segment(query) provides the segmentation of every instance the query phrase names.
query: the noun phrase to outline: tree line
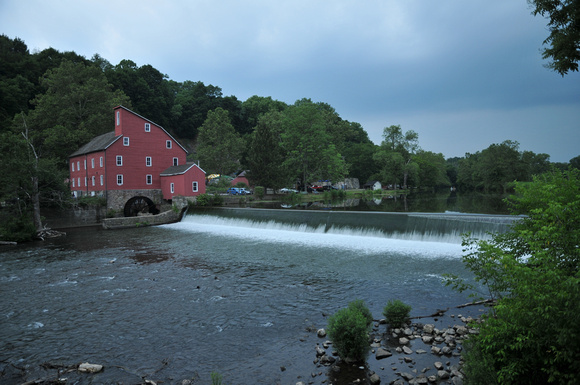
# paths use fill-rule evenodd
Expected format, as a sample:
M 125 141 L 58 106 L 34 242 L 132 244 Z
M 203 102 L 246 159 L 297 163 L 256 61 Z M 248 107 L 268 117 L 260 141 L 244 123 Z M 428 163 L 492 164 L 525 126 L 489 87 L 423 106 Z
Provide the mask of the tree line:
M 50 204 L 65 204 L 70 194 L 64 182 L 68 176 L 68 156 L 95 136 L 111 131 L 114 126 L 112 108 L 120 104 L 161 125 L 189 149 L 189 161 L 199 161 L 206 173 L 233 174 L 245 169 L 253 184 L 274 188 L 306 185 L 320 180 L 341 181 L 347 178 L 357 178 L 361 184 L 373 179 L 393 187 L 433 189 L 454 186 L 466 189 L 505 192 L 514 180 L 527 181 L 550 166 L 548 155 L 519 150 L 517 142 L 506 141 L 460 159 L 445 159 L 443 154 L 421 149 L 417 133 L 392 125 L 384 128 L 382 144 L 375 145 L 361 124 L 342 119 L 337 111 L 329 104 L 304 98 L 290 104 L 265 96 L 255 95 L 242 102 L 234 96 L 224 96 L 220 87 L 197 81 L 175 82 L 150 65 L 139 66 L 131 60 L 123 60 L 115 66 L 96 53 L 90 60 L 73 52 L 61 52 L 53 48 L 31 53 L 22 39 L 0 35 L 0 165 L 3 171 L 0 177 L 0 200 L 15 230 L 31 225 L 29 218 L 34 207 Z M 42 225 L 40 217 L 34 219 L 34 226 L 38 231 Z M 578 156 L 570 162 L 578 167 Z

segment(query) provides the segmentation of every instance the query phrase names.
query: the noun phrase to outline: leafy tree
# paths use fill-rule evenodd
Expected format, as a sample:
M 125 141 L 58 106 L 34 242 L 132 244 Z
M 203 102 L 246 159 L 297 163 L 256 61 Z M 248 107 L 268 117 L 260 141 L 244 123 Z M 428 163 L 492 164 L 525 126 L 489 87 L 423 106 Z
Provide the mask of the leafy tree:
M 258 123 L 251 137 L 248 154 L 247 163 L 248 170 L 247 175 L 254 185 L 261 186 L 268 188 L 278 189 L 282 187 L 288 182 L 286 173 L 283 167 L 283 154 L 280 142 L 280 134 L 281 114 L 273 111 L 260 116 Z
M 243 149 L 244 143 L 242 139 L 234 129 L 231 123 L 228 112 L 220 107 L 212 111 L 208 112 L 207 118 L 201 127 L 199 131 L 197 153 L 205 170 L 211 173 L 216 173 L 224 175 L 230 174 L 239 168 L 239 160 Z
M 430 188 L 434 189 L 438 187 L 450 186 L 450 182 L 447 174 L 447 170 L 444 156 L 441 153 L 437 154 L 429 151 L 419 150 L 413 158 L 418 167 L 418 183 L 414 184 L 426 188 Z
M 399 125 L 392 125 L 383 129 L 383 140 L 380 147 L 374 157 L 381 167 L 384 180 L 391 183 L 395 186 L 402 182 L 403 187 L 406 188 L 409 175 L 416 178 L 418 170 L 418 165 L 413 160 L 413 155 L 418 149 L 418 134 L 411 130 L 404 133 Z
M 269 112 L 274 111 L 281 112 L 287 107 L 286 103 L 273 99 L 270 97 L 263 97 L 255 95 L 249 98 L 242 103 L 242 113 L 246 124 L 248 128 L 256 127 L 261 116 Z
M 466 369 L 469 383 L 482 383 L 480 378 L 496 378 L 499 384 L 528 384 L 532 378 L 534 383 L 547 383 L 570 384 L 576 383 L 580 367 L 578 356 L 580 349 L 580 218 L 580 171 L 572 169 L 568 171 L 554 171 L 535 177 L 531 183 L 517 183 L 516 194 L 511 201 L 513 213 L 527 215 L 514 223 L 509 233 L 497 234 L 489 241 L 466 240 L 467 252 L 464 260 L 477 279 L 497 301 L 492 311 L 479 326 L 480 333 L 471 337 L 472 354 L 467 355 Z M 469 287 L 460 282 L 451 280 L 457 288 L 464 289 Z
M 572 158 L 569 162 L 571 167 L 573 167 L 577 169 L 580 169 L 580 156 L 579 156 Z
M 551 58 L 552 62 L 548 64 L 548 69 L 549 67 L 563 76 L 570 71 L 578 71 L 578 62 L 580 59 L 580 3 L 576 0 L 527 0 L 534 7 L 533 14 L 537 16 L 538 14 L 549 17 L 548 27 L 549 25 L 550 34 L 543 43 L 550 46 L 544 49 L 542 58 L 547 59 Z
M 113 87 L 121 91 L 129 97 L 131 101 L 133 110 L 147 117 L 158 124 L 165 127 L 169 127 L 171 123 L 170 114 L 174 101 L 174 94 L 170 83 L 166 76 L 150 65 L 144 65 L 140 67 L 134 62 L 130 60 L 123 60 L 115 66 L 111 68 L 97 59 L 99 65 L 104 64 L 106 77 Z
M 302 99 L 286 109 L 283 114 L 282 127 L 282 147 L 285 152 L 285 160 L 284 164 L 292 177 L 303 179 L 303 186 L 312 181 L 321 180 L 342 180 L 347 172 L 346 164 L 337 150 L 329 133 L 332 120 L 330 113 L 325 106 L 314 103 L 308 99 Z
M 202 82 L 185 81 L 184 83 L 175 83 L 176 93 L 174 104 L 171 110 L 172 122 L 172 126 L 176 134 L 181 137 L 192 139 L 196 138 L 199 129 L 207 118 L 208 112 L 219 107 L 219 100 L 222 96 L 222 92 L 220 88 L 212 85 L 206 85 Z

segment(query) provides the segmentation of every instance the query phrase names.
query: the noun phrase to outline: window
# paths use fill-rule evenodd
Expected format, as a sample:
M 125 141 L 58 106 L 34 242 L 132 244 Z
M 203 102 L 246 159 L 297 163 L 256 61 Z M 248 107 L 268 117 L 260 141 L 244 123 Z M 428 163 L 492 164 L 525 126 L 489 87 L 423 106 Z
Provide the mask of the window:
M 93 157 L 91 160 L 91 168 L 95 168 L 95 162 Z
M 174 193 L 174 183 L 171 183 L 170 186 L 171 193 Z
M 86 171 L 87 167 L 87 161 L 88 160 L 84 159 L 84 168 Z
M 80 187 L 81 187 L 80 177 L 78 178 L 77 179 L 77 186 Z
M 146 174 L 146 183 L 147 185 L 151 185 L 152 183 L 152 175 L 148 174 L 147 176 Z
M 117 177 L 117 184 L 119 185 L 123 185 L 123 176 L 122 174 L 118 174 Z
M 75 167 L 74 162 L 71 162 L 72 170 L 73 173 L 75 171 Z
M 95 176 L 92 176 L 91 179 L 92 186 L 95 186 Z
M 120 111 L 117 111 L 116 116 L 116 125 L 119 126 L 120 124 Z
M 125 146 L 129 146 L 129 137 L 123 137 L 123 145 Z
M 145 123 L 145 132 L 150 132 L 150 123 Z
M 104 182 L 104 176 L 102 175 L 100 175 L 100 185 L 103 186 Z
M 72 182 L 72 186 L 74 189 L 75 185 L 75 180 L 73 177 Z
M 192 181 L 192 190 L 193 192 L 197 192 L 198 190 L 198 182 L 194 181 L 193 183 Z
M 81 162 L 77 161 L 77 170 L 80 171 L 80 163 Z
M 87 177 L 85 177 L 84 180 L 84 186 L 87 187 L 88 186 L 87 181 Z
M 172 147 L 172 141 L 170 140 L 166 140 L 166 147 L 167 149 L 171 149 Z
M 148 156 L 147 158 L 146 156 L 146 166 L 150 167 L 152 164 L 152 158 Z
M 173 166 L 177 166 L 178 164 L 178 158 L 173 158 Z
M 101 155 L 100 160 L 100 167 L 103 167 L 103 158 Z
M 123 160 L 121 155 L 117 155 L 119 156 L 116 156 L 116 165 L 118 166 L 122 166 L 123 164 Z

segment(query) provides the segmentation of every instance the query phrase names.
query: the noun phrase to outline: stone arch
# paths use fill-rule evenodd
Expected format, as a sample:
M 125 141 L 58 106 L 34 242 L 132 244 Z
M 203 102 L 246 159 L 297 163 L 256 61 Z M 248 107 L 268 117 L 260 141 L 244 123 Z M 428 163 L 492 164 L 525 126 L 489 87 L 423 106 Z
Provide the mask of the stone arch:
M 154 215 L 159 213 L 159 210 L 151 199 L 145 196 L 134 196 L 128 200 L 125 204 L 124 209 L 124 217 L 130 217 L 148 213 Z

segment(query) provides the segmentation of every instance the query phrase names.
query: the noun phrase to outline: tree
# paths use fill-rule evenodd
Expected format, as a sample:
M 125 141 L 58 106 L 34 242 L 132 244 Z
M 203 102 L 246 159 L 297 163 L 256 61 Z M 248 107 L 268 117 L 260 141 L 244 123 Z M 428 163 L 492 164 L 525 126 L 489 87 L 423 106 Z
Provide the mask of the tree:
M 309 182 L 320 180 L 342 180 L 347 172 L 346 164 L 341 155 L 337 150 L 329 134 L 331 121 L 330 113 L 326 107 L 312 102 L 308 99 L 302 99 L 286 109 L 283 113 L 281 140 L 285 155 L 284 165 L 292 176 L 302 180 L 304 189 Z
M 403 187 L 406 188 L 409 175 L 415 176 L 418 171 L 418 166 L 413 161 L 413 155 L 418 149 L 418 134 L 411 130 L 404 133 L 399 125 L 392 125 L 383 129 L 383 140 L 379 149 L 374 157 L 381 167 L 383 176 L 386 181 L 390 182 L 395 186 L 402 182 Z
M 207 118 L 199 130 L 197 154 L 205 170 L 214 173 L 225 175 L 229 174 L 239 169 L 239 160 L 243 149 L 244 143 L 242 139 L 234 129 L 231 123 L 228 112 L 220 107 L 208 113 Z
M 418 181 L 421 183 L 415 183 L 415 185 L 419 185 L 424 188 L 430 188 L 434 189 L 438 187 L 447 187 L 451 184 L 447 174 L 446 162 L 443 154 L 439 153 L 437 154 L 429 151 L 419 150 L 413 159 L 418 166 Z
M 552 62 L 548 64 L 548 67 L 564 76 L 570 71 L 578 71 L 578 62 L 580 59 L 580 3 L 576 0 L 528 0 L 528 3 L 535 7 L 532 13 L 536 16 L 539 14 L 550 18 L 548 23 L 550 34 L 543 42 L 550 47 L 543 49 L 543 58 L 546 59 L 552 58 Z
M 250 142 L 247 161 L 247 166 L 249 170 L 247 174 L 250 181 L 255 185 L 267 188 L 280 189 L 287 181 L 287 175 L 283 167 L 283 154 L 280 142 L 280 134 L 281 114 L 273 111 L 260 116 L 258 123 L 251 137 Z
M 463 258 L 466 265 L 474 274 L 477 281 L 488 288 L 490 294 L 497 300 L 493 310 L 479 326 L 479 334 L 473 336 L 466 359 L 467 377 L 470 383 L 480 383 L 479 378 L 495 378 L 498 384 L 528 384 L 532 378 L 539 384 L 551 383 L 566 384 L 576 383 L 580 367 L 578 356 L 580 348 L 580 220 L 580 171 L 573 169 L 567 171 L 553 171 L 533 178 L 531 183 L 517 183 L 516 194 L 510 201 L 513 214 L 527 215 L 514 223 L 510 231 L 503 234 L 497 234 L 489 241 L 467 239 L 465 243 L 467 253 Z M 457 288 L 466 288 L 460 284 Z

